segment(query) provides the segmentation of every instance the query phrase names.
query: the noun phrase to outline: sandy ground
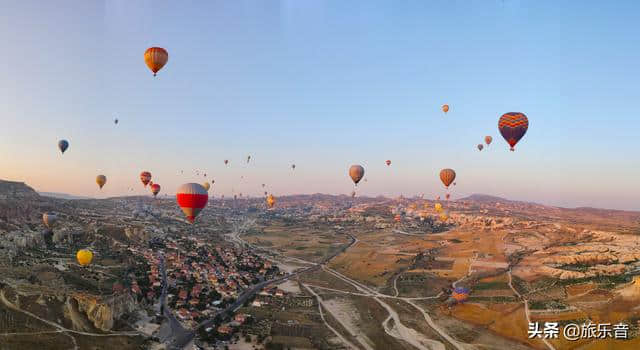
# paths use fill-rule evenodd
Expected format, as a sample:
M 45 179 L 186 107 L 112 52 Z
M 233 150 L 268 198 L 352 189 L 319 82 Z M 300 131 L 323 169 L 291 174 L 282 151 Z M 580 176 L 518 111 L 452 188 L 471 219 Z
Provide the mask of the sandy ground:
M 300 293 L 300 289 L 297 283 L 293 281 L 289 280 L 287 280 L 287 281 L 279 285 L 278 286 L 278 287 L 286 292 L 291 293 L 298 294 Z

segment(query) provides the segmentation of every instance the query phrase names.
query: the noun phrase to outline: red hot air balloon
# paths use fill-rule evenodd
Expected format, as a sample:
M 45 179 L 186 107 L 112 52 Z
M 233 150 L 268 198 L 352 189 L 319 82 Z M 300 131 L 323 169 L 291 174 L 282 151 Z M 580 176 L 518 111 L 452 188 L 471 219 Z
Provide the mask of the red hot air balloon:
M 161 188 L 159 184 L 155 183 L 151 185 L 151 191 L 154 196 L 155 198 L 159 192 Z
M 453 169 L 445 168 L 447 169 L 442 169 L 439 176 L 446 188 L 448 188 L 450 184 L 454 181 L 456 177 L 456 173 Z
M 386 160 L 386 162 L 385 162 L 387 166 L 390 166 L 391 164 L 391 160 Z
M 140 173 L 140 177 L 141 181 L 145 187 L 148 185 L 151 180 L 152 176 L 150 172 L 146 171 L 144 171 Z
M 528 128 L 529 123 L 527 118 L 525 114 L 518 112 L 509 112 L 502 115 L 499 120 L 498 127 L 501 134 L 510 146 L 510 150 L 514 152 L 514 147 L 525 134 Z
M 486 144 L 489 145 L 491 144 L 492 140 L 492 136 L 485 136 L 485 138 L 484 139 Z
M 176 196 L 177 202 L 180 207 L 189 221 L 193 223 L 196 217 L 207 204 L 208 200 L 208 194 L 206 190 L 202 185 L 195 183 L 187 183 L 179 186 Z

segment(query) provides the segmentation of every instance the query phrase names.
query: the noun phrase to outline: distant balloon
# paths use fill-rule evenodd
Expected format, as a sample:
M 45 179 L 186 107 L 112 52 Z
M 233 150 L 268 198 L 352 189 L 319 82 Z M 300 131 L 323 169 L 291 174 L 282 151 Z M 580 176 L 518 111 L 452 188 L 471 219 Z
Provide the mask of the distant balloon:
M 147 66 L 152 71 L 154 76 L 156 76 L 157 72 L 164 67 L 168 60 L 168 52 L 164 48 L 156 47 L 151 47 L 146 50 L 144 54 L 144 59 Z
M 399 221 L 400 223 L 402 218 L 401 215 L 397 214 L 399 215 L 395 215 L 394 217 L 394 221 L 399 223 Z
M 434 207 L 437 212 L 440 212 L 442 209 L 442 204 L 440 203 L 435 203 Z
M 43 216 L 43 222 L 47 227 L 51 229 L 55 225 L 58 220 L 58 218 L 56 214 L 52 213 L 44 213 Z
M 63 139 L 58 142 L 58 147 L 62 154 L 67 150 L 69 146 L 69 142 L 68 141 Z
M 449 216 L 449 215 L 448 211 L 444 211 L 442 212 L 441 212 L 439 216 L 440 220 L 444 222 L 448 220 Z
M 525 114 L 517 112 L 510 112 L 502 115 L 499 120 L 498 127 L 501 134 L 510 146 L 510 150 L 514 152 L 514 147 L 525 134 L 527 132 L 529 123 L 527 118 Z
M 176 196 L 177 202 L 180 207 L 189 221 L 189 222 L 193 223 L 196 217 L 207 204 L 208 198 L 207 190 L 201 185 L 196 183 L 187 183 L 179 186 Z
M 297 165 L 293 164 L 291 166 L 294 171 L 296 167 L 296 166 Z
M 99 185 L 100 189 L 105 185 L 107 180 L 106 176 L 102 175 L 98 175 L 96 178 L 96 183 Z
M 210 187 L 210 184 L 207 182 L 205 182 L 201 185 L 206 189 L 204 190 L 209 191 Z
M 456 301 L 460 303 L 465 301 L 468 299 L 469 295 L 470 292 L 468 288 L 460 287 L 456 287 L 453 292 L 452 294 L 452 298 L 456 300 Z
M 271 194 L 270 193 L 267 197 L 266 201 L 268 209 L 269 208 L 273 208 L 276 202 L 275 197 Z
M 87 266 L 91 263 L 93 258 L 93 254 L 90 250 L 86 249 L 82 249 L 77 252 L 76 256 L 77 260 L 78 263 L 83 266 Z
M 477 147 L 479 151 L 483 151 L 481 150 L 485 147 L 481 144 L 478 144 Z
M 249 154 L 247 157 L 247 163 L 249 163 L 251 159 L 251 157 Z
M 492 141 L 492 136 L 485 136 L 484 140 L 487 145 L 490 145 Z
M 224 163 L 226 166 L 229 162 L 229 160 L 225 159 L 224 162 Z
M 115 118 L 114 120 L 114 124 L 116 124 L 117 125 L 119 121 L 118 118 Z
M 444 185 L 448 188 L 451 183 L 453 182 L 456 177 L 456 173 L 453 169 L 445 168 L 440 171 L 440 178 Z
M 144 171 L 140 173 L 140 179 L 144 186 L 146 187 L 149 183 L 150 182 L 152 177 L 151 173 L 147 171 Z
M 357 187 L 358 182 L 363 178 L 365 170 L 364 169 L 361 165 L 352 165 L 349 170 L 349 175 Z
M 266 197 L 268 192 L 266 190 L 265 192 L 264 190 L 264 194 Z
M 444 104 L 443 106 L 442 104 L 442 108 L 441 106 L 443 112 L 446 113 L 449 111 L 449 106 L 448 104 Z
M 211 181 L 211 184 L 214 184 L 215 182 L 215 181 L 213 178 Z
M 385 162 L 387 166 L 390 166 L 391 164 L 391 160 L 386 160 L 386 162 Z
M 151 191 L 154 196 L 155 198 L 161 189 L 160 185 L 156 183 L 155 183 L 151 185 Z

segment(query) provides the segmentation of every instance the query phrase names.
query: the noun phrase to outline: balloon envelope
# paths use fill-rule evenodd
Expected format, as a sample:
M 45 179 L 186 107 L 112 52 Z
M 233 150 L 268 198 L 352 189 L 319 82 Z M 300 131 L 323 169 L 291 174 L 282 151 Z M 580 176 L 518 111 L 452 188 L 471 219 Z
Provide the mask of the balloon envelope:
M 445 168 L 440 171 L 440 178 L 444 185 L 448 188 L 450 184 L 454 181 L 456 177 L 456 173 L 453 169 Z
M 510 146 L 510 150 L 514 152 L 514 147 L 525 134 L 527 132 L 529 123 L 527 118 L 525 114 L 518 112 L 509 112 L 502 115 L 499 120 L 498 125 L 499 130 L 501 134 Z
M 155 183 L 151 185 L 151 191 L 155 198 L 160 191 L 161 189 L 161 186 L 159 184 Z
M 93 254 L 90 250 L 86 249 L 82 249 L 77 252 L 76 257 L 79 264 L 83 266 L 86 266 L 90 264 L 93 258 Z
M 210 187 L 210 184 L 207 182 L 205 182 L 201 185 L 206 189 L 204 190 L 209 191 Z
M 106 176 L 102 175 L 98 175 L 96 178 L 96 183 L 99 185 L 100 189 L 105 185 L 107 180 Z
M 365 170 L 364 169 L 361 165 L 352 165 L 349 170 L 349 175 L 355 184 L 357 185 L 359 181 L 363 178 Z
M 48 228 L 52 228 L 55 223 L 57 222 L 58 218 L 56 214 L 52 213 L 43 213 L 43 222 Z
M 154 76 L 156 76 L 157 72 L 164 67 L 168 60 L 168 52 L 164 48 L 156 47 L 151 47 L 146 50 L 144 54 L 144 59 L 147 66 L 152 71 Z
M 481 144 L 478 144 L 477 147 L 479 151 L 483 151 L 481 150 L 485 147 Z
M 180 207 L 189 221 L 193 223 L 196 217 L 207 204 L 208 200 L 208 195 L 206 190 L 202 185 L 195 183 L 187 183 L 179 186 L 176 196 L 177 202 Z
M 274 196 L 271 194 L 270 193 L 267 197 L 266 201 L 267 205 L 268 208 L 272 208 L 275 204 L 276 201 Z
M 63 139 L 58 142 L 58 146 L 59 150 L 63 153 L 67 150 L 69 146 L 69 142 L 68 141 Z
M 489 145 L 491 144 L 492 140 L 492 136 L 485 136 L 485 138 L 484 139 L 486 144 Z
M 443 106 L 442 104 L 442 108 L 441 106 L 443 112 L 446 113 L 449 111 L 449 106 L 448 104 L 444 104 Z
M 151 181 L 152 175 L 151 173 L 147 171 L 144 171 L 140 173 L 140 179 L 144 186 L 146 187 L 149 183 Z
M 387 166 L 390 166 L 391 164 L 391 160 L 386 160 L 386 162 L 385 162 Z

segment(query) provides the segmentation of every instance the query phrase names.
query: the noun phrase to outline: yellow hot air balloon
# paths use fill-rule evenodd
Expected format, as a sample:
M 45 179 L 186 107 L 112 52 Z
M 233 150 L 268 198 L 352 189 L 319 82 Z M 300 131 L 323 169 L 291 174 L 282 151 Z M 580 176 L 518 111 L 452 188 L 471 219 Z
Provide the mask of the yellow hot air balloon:
M 78 251 L 76 256 L 77 260 L 80 265 L 85 266 L 89 265 L 91 263 L 93 258 L 93 254 L 90 250 L 86 249 L 82 249 Z
M 268 209 L 269 208 L 273 208 L 273 205 L 274 207 L 276 201 L 274 196 L 271 194 L 270 193 L 267 197 L 266 201 Z
M 445 212 L 440 213 L 439 217 L 442 222 L 447 221 L 449 217 L 449 213 L 447 211 L 443 211 Z
M 208 182 L 204 182 L 202 185 L 205 189 L 205 190 L 209 191 L 210 187 L 210 184 Z
M 96 183 L 99 185 L 100 189 L 105 185 L 107 180 L 106 176 L 102 175 L 98 175 L 96 178 Z
M 442 206 L 441 203 L 435 203 L 434 207 L 437 212 L 440 212 L 442 210 Z

